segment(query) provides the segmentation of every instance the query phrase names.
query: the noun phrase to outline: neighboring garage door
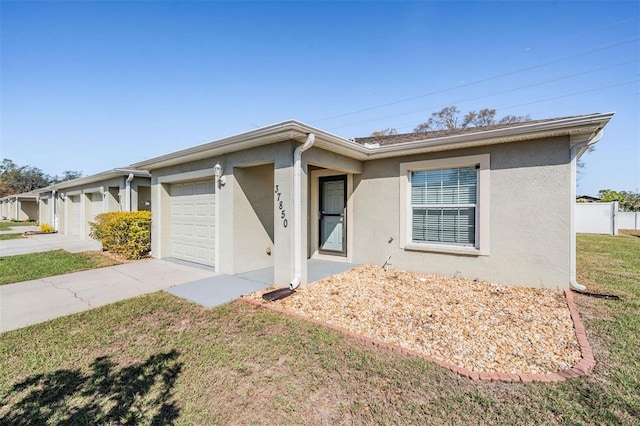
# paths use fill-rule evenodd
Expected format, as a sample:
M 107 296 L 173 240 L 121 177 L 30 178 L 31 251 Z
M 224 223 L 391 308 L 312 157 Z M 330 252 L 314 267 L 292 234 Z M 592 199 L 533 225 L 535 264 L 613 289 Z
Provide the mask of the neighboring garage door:
M 81 237 L 81 227 L 82 223 L 81 206 L 81 202 L 79 194 L 78 196 L 69 196 L 71 203 L 71 234 L 75 236 Z
M 171 207 L 171 256 L 179 259 L 214 266 L 215 236 L 215 215 L 214 180 L 176 184 L 170 185 Z
M 96 216 L 102 213 L 103 213 L 103 198 L 102 194 L 98 193 L 91 193 L 90 195 L 89 193 L 91 204 L 91 221 L 94 221 Z

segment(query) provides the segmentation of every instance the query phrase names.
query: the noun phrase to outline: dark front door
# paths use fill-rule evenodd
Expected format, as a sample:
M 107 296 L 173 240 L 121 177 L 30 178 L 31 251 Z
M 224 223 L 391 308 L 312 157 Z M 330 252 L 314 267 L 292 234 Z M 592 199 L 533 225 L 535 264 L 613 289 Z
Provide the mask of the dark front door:
M 319 238 L 320 244 L 319 251 L 323 253 L 346 256 L 346 182 L 346 175 L 338 176 L 323 177 L 319 178 L 320 191 L 319 192 L 320 200 L 319 204 L 320 208 L 319 221 Z

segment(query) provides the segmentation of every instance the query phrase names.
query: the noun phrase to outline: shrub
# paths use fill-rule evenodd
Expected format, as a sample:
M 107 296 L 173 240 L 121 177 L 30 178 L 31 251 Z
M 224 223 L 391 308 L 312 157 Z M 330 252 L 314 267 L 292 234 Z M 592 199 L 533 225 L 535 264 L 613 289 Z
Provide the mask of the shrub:
M 101 242 L 104 249 L 112 253 L 120 255 L 128 259 L 139 259 L 148 254 L 151 248 L 150 244 L 151 238 L 151 212 L 147 211 L 137 211 L 135 212 L 109 212 L 98 215 L 95 222 L 90 222 L 91 230 L 91 236 Z
M 52 226 L 48 224 L 44 223 L 42 224 L 40 224 L 39 229 L 40 227 L 40 232 L 45 233 L 52 233 L 54 230 Z

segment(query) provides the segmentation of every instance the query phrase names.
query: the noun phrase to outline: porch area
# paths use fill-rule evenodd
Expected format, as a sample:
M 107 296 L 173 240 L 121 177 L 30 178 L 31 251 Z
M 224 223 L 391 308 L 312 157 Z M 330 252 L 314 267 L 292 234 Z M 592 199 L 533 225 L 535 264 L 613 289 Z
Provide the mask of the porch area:
M 174 295 L 206 307 L 214 307 L 234 300 L 243 295 L 264 289 L 273 284 L 274 271 L 273 266 L 235 275 L 220 274 L 215 276 L 179 285 L 164 290 Z M 351 263 L 312 259 L 308 259 L 307 264 L 308 284 L 348 270 L 357 265 Z

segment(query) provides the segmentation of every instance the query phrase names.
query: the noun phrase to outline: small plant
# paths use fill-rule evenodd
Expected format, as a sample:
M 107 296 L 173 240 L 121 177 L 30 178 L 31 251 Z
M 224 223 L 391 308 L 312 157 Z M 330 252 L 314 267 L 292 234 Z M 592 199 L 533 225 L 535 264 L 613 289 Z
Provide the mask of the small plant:
M 103 249 L 131 260 L 142 258 L 150 252 L 151 230 L 151 212 L 147 211 L 137 211 L 135 212 L 109 212 L 98 215 L 95 222 L 90 222 L 91 230 L 90 235 L 102 243 Z
M 50 233 L 54 232 L 54 230 L 52 226 L 46 223 L 42 223 L 44 224 L 40 224 L 39 228 L 41 233 Z

